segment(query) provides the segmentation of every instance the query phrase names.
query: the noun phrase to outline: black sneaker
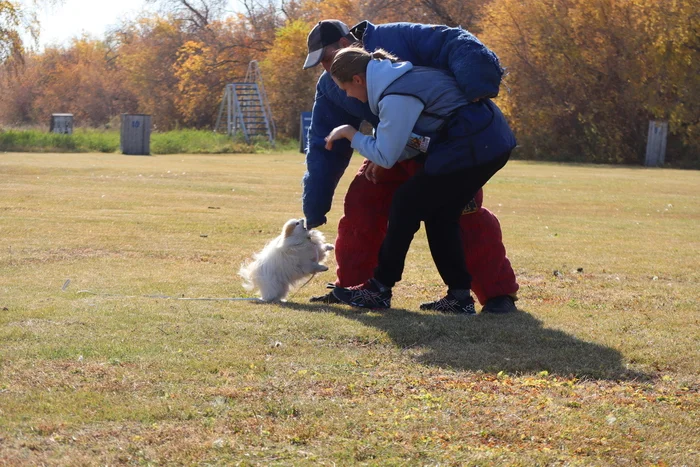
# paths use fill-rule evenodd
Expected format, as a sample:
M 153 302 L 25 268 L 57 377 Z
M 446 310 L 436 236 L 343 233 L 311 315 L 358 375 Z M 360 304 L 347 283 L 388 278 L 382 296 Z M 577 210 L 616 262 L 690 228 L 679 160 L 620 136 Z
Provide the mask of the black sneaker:
M 420 305 L 420 310 L 429 310 L 453 314 L 467 314 L 472 315 L 476 313 L 474 305 L 474 300 L 470 297 L 464 300 L 457 300 L 449 291 L 446 296 L 437 301 L 425 303 Z
M 371 278 L 363 284 L 347 288 L 337 287 L 333 289 L 332 293 L 339 302 L 349 305 L 362 308 L 379 309 L 387 309 L 391 307 L 391 300 L 392 294 L 391 289 L 387 288 L 380 289 Z
M 481 310 L 482 313 L 503 314 L 517 311 L 517 308 L 515 304 L 515 300 L 512 296 L 508 295 L 504 295 L 502 296 L 494 297 L 488 300 Z
M 333 291 L 331 291 L 324 295 L 317 296 L 311 297 L 309 301 L 312 303 L 335 304 L 337 304 L 341 302 L 333 295 Z

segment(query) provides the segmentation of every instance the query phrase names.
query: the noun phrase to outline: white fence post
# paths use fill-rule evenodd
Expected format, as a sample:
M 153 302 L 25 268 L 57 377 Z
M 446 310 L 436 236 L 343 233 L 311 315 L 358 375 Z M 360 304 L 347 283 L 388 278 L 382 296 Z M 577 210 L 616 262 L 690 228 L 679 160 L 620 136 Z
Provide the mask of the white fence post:
M 645 166 L 660 166 L 664 165 L 667 140 L 668 128 L 668 123 L 664 121 L 650 121 L 649 124 L 647 146 L 646 151 Z

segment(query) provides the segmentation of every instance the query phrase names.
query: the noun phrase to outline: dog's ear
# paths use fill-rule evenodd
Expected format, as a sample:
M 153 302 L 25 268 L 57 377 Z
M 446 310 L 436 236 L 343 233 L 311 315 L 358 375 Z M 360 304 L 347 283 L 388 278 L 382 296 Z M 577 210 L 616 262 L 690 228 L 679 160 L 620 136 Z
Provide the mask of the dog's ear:
M 293 235 L 294 231 L 296 227 L 299 223 L 297 220 L 293 219 L 286 223 L 283 230 L 283 234 L 284 238 L 287 238 Z

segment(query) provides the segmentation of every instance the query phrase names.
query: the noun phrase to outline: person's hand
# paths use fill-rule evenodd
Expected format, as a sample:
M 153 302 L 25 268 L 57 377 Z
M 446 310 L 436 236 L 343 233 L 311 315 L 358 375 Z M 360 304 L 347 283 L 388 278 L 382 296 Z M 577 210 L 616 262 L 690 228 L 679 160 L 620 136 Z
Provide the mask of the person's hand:
M 378 183 L 381 179 L 383 173 L 388 170 L 372 162 L 369 162 L 365 169 L 364 174 L 366 178 L 374 184 Z
M 328 150 L 332 150 L 333 142 L 343 138 L 345 138 L 351 141 L 357 131 L 355 128 L 350 125 L 343 125 L 333 129 L 325 139 L 326 143 L 325 148 Z

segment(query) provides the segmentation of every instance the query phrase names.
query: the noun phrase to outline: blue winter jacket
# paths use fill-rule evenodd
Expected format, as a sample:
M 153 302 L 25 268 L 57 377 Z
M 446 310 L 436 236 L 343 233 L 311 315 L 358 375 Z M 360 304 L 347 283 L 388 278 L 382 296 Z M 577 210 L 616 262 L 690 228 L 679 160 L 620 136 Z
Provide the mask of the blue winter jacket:
M 417 65 L 450 70 L 469 101 L 497 96 L 503 72 L 496 55 L 484 46 L 474 35 L 463 29 L 443 26 L 406 23 L 393 23 L 378 25 L 366 21 L 354 27 L 353 31 L 360 35 L 365 49 L 372 51 L 381 47 L 402 59 Z M 326 223 L 326 214 L 330 210 L 335 189 L 348 165 L 353 151 L 348 140 L 334 142 L 332 151 L 325 150 L 325 137 L 336 127 L 347 123 L 357 128 L 364 119 L 376 128 L 379 119 L 371 111 L 368 104 L 347 96 L 333 81 L 328 73 L 324 72 L 318 81 L 306 151 L 306 172 L 303 179 L 303 209 L 309 228 Z

